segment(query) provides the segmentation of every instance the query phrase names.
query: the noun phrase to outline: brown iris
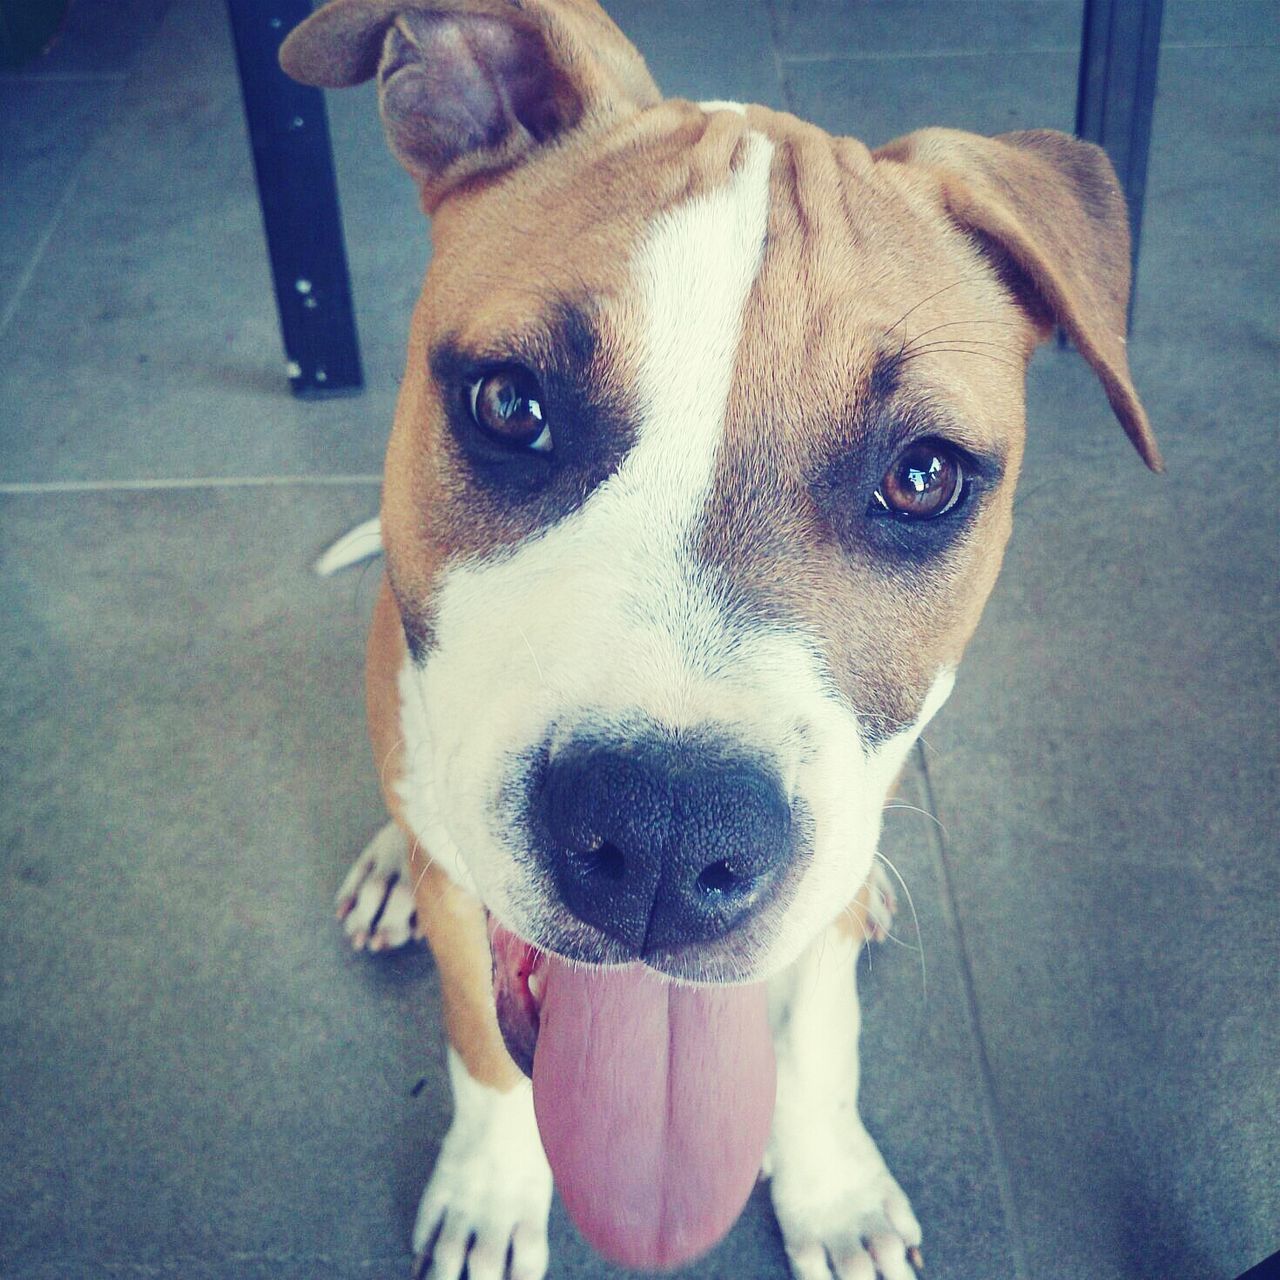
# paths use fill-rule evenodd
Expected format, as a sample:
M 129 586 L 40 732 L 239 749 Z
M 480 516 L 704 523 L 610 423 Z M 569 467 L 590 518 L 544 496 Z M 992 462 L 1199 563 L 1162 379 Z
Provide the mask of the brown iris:
M 923 441 L 912 445 L 902 452 L 884 476 L 873 497 L 873 508 L 905 519 L 928 520 L 942 515 L 954 508 L 962 496 L 964 485 L 964 472 L 956 452 L 941 441 Z
M 537 379 L 530 371 L 520 366 L 508 366 L 493 371 L 469 385 L 469 406 L 473 419 L 481 429 L 496 440 L 514 448 L 549 453 L 552 443 L 542 404 L 542 394 Z

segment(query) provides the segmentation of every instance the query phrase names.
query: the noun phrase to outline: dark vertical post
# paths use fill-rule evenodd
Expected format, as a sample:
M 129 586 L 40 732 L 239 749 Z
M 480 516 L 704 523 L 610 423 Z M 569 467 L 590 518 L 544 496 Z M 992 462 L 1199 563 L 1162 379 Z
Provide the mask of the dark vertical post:
M 1128 200 L 1132 240 L 1132 265 L 1136 278 L 1147 170 L 1147 163 L 1155 95 L 1163 0 L 1085 0 L 1076 117 L 1076 135 L 1103 146 L 1112 160 Z M 1131 293 L 1130 318 L 1134 299 Z
M 321 91 L 292 82 L 278 66 L 278 48 L 289 31 L 312 11 L 308 0 L 227 0 L 291 388 L 297 396 L 315 397 L 359 390 L 363 382 L 327 121 Z

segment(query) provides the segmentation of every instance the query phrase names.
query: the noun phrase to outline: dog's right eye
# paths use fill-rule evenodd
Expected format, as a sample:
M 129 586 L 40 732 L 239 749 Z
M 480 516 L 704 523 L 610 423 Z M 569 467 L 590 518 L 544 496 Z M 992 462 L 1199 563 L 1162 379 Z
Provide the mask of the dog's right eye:
M 898 456 L 873 494 L 869 510 L 872 515 L 889 515 L 905 521 L 930 521 L 946 515 L 960 505 L 966 493 L 966 470 L 958 450 L 941 440 L 928 439 L 911 445 Z
M 552 439 L 543 406 L 542 391 L 534 374 L 522 366 L 510 365 L 493 370 L 470 382 L 466 388 L 467 405 L 473 422 L 486 436 L 514 450 L 548 454 L 552 448 Z

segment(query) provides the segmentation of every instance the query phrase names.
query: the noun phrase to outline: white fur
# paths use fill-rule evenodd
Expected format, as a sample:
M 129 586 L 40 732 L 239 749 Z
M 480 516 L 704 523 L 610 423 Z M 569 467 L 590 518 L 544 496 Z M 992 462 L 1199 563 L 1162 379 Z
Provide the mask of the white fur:
M 420 1273 L 425 1280 L 460 1280 L 465 1266 L 469 1280 L 541 1280 L 548 1265 L 547 1224 L 553 1181 L 538 1133 L 529 1081 L 522 1081 L 506 1094 L 473 1080 L 452 1048 L 448 1050 L 448 1067 L 455 1103 L 454 1117 L 419 1207 L 413 1238 L 414 1251 L 421 1255 L 431 1244 L 431 1265 Z M 513 1253 L 510 1272 L 503 1270 L 509 1247 Z
M 891 1175 L 857 1113 L 859 1013 L 855 980 L 856 944 L 832 928 L 814 943 L 798 962 L 769 982 L 770 1010 L 778 1068 L 777 1097 L 767 1163 L 775 1209 L 795 1280 L 832 1280 L 832 1276 L 913 1280 L 907 1251 L 921 1243 L 921 1230 L 907 1198 Z
M 711 113 L 718 111 L 729 111 L 745 117 L 748 108 L 744 103 L 718 100 L 708 100 L 697 103 L 704 112 Z
M 912 730 L 912 742 L 920 734 L 946 702 L 954 689 L 956 674 L 955 668 L 949 667 L 940 670 L 925 699 Z

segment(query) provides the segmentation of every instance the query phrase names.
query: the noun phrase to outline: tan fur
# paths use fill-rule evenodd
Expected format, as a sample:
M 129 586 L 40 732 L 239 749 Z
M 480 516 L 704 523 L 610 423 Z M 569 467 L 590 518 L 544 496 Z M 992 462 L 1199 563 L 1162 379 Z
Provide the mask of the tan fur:
M 416 906 L 439 970 L 446 1034 L 471 1077 L 480 1083 L 504 1092 L 513 1088 L 525 1078 L 507 1052 L 496 1018 L 491 979 L 491 958 L 485 913 L 477 898 L 455 885 L 415 842 L 411 846 L 410 871 L 414 879 Z
M 365 684 L 367 720 L 374 762 L 384 801 L 391 815 L 401 827 L 407 829 L 396 784 L 404 772 L 404 741 L 401 728 L 398 677 L 407 655 L 406 643 L 399 614 L 388 581 L 384 575 L 377 594 L 366 650 L 366 675 Z

